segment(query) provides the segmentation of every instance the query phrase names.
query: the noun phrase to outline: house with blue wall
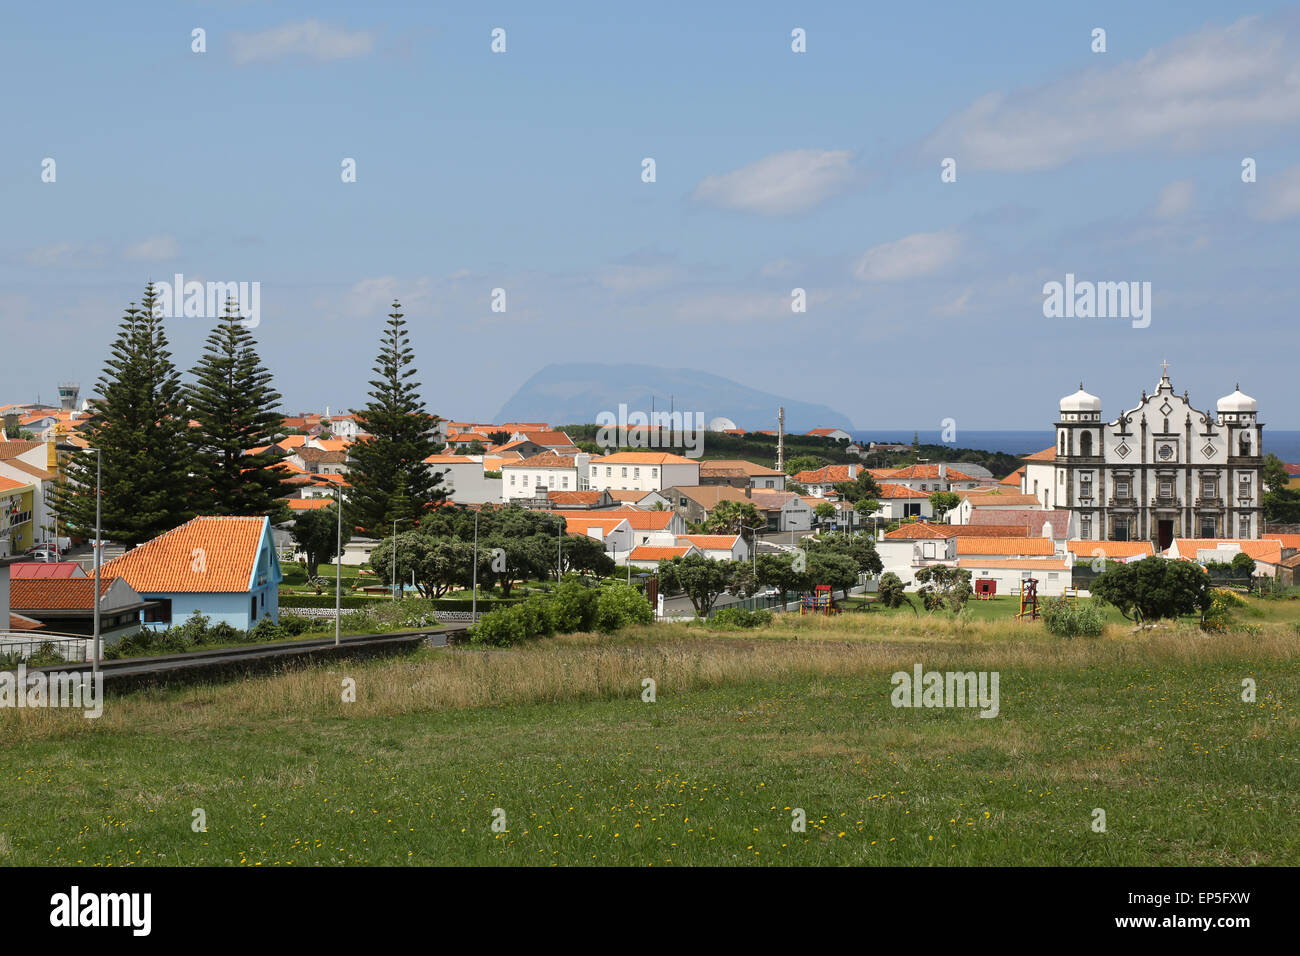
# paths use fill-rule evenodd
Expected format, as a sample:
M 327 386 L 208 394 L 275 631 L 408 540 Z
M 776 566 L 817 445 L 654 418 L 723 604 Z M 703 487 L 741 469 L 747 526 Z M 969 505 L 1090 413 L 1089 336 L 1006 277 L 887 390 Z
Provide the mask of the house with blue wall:
M 104 565 L 102 575 L 123 578 L 147 601 L 157 603 L 143 613 L 143 627 L 162 629 L 183 623 L 196 612 L 209 617 L 211 626 L 223 622 L 246 631 L 265 618 L 278 623 L 278 595 L 282 574 L 268 517 L 198 517 L 130 550 Z

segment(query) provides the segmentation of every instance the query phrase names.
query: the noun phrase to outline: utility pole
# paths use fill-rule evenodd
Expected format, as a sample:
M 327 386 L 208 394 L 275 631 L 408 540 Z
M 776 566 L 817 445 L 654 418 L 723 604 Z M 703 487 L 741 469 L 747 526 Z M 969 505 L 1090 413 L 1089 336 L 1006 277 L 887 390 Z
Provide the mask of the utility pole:
M 776 470 L 784 472 L 784 406 L 778 408 L 778 440 Z
M 477 622 L 477 583 L 478 549 L 479 509 L 475 509 L 474 523 L 473 556 L 472 579 L 472 597 L 471 620 L 472 624 Z

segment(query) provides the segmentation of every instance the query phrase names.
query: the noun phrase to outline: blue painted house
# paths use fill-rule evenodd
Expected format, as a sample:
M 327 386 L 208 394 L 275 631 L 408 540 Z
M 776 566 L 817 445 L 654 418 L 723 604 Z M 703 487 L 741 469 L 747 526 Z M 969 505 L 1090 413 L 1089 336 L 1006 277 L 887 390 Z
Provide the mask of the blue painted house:
M 265 618 L 278 622 L 278 595 L 282 574 L 268 517 L 198 517 L 131 550 L 102 566 L 102 575 L 124 578 L 145 600 L 159 603 L 144 613 L 143 626 L 156 629 L 182 624 L 196 611 L 210 618 L 210 626 L 222 622 L 246 631 Z

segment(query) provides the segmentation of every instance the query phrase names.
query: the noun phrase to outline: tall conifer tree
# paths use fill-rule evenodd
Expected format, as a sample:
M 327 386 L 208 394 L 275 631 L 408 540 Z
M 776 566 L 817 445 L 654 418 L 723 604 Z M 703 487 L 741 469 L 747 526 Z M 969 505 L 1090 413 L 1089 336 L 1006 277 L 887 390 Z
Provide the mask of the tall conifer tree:
M 405 510 L 407 498 L 417 517 L 428 503 L 445 499 L 445 491 L 438 487 L 442 479 L 424 460 L 439 448 L 430 432 L 440 419 L 428 413 L 419 393 L 420 383 L 410 380 L 415 376 L 414 357 L 399 304 L 395 300 L 381 340 L 381 347 L 373 370 L 379 377 L 370 381 L 370 401 L 362 410 L 353 410 L 366 433 L 348 450 L 352 465 L 347 478 L 353 487 L 348 502 L 357 525 L 382 538 L 386 520 L 392 513 L 392 506 Z
M 194 448 L 195 470 L 199 482 L 198 507 L 206 515 L 269 516 L 278 521 L 288 519 L 287 509 L 279 500 L 283 475 L 275 466 L 284 456 L 272 450 L 249 454 L 252 449 L 268 446 L 283 434 L 283 417 L 277 409 L 282 395 L 272 387 L 272 376 L 258 357 L 255 340 L 239 315 L 238 303 L 228 299 L 225 314 L 207 339 L 203 355 L 192 372 L 195 381 L 186 391 L 191 417 L 197 424 L 190 432 Z
M 64 530 L 81 537 L 93 537 L 95 526 L 96 448 L 102 456 L 102 505 L 104 538 L 135 546 L 192 518 L 195 483 L 192 477 L 187 415 L 180 379 L 171 359 L 153 284 L 149 282 L 141 306 L 129 303 L 97 387 L 92 416 L 83 432 L 92 449 L 68 456 L 64 480 L 56 492 L 56 509 Z

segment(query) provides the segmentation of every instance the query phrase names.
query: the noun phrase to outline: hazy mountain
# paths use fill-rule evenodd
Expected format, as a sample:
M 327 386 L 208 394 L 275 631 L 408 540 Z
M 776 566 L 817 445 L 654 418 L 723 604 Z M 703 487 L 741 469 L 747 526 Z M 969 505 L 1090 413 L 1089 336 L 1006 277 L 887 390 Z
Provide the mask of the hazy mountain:
M 496 421 L 545 421 L 554 425 L 595 422 L 598 413 L 605 411 L 618 415 L 619 404 L 625 404 L 629 411 L 650 411 L 652 396 L 655 410 L 668 410 L 670 402 L 677 411 L 702 413 L 706 423 L 719 416 L 733 420 L 737 426 L 749 430 L 775 428 L 778 405 L 785 407 L 787 432 L 802 432 L 818 427 L 839 427 L 849 430 L 853 427 L 848 416 L 827 406 L 776 395 L 704 371 L 630 364 L 571 363 L 548 365 L 529 379 L 500 409 Z

